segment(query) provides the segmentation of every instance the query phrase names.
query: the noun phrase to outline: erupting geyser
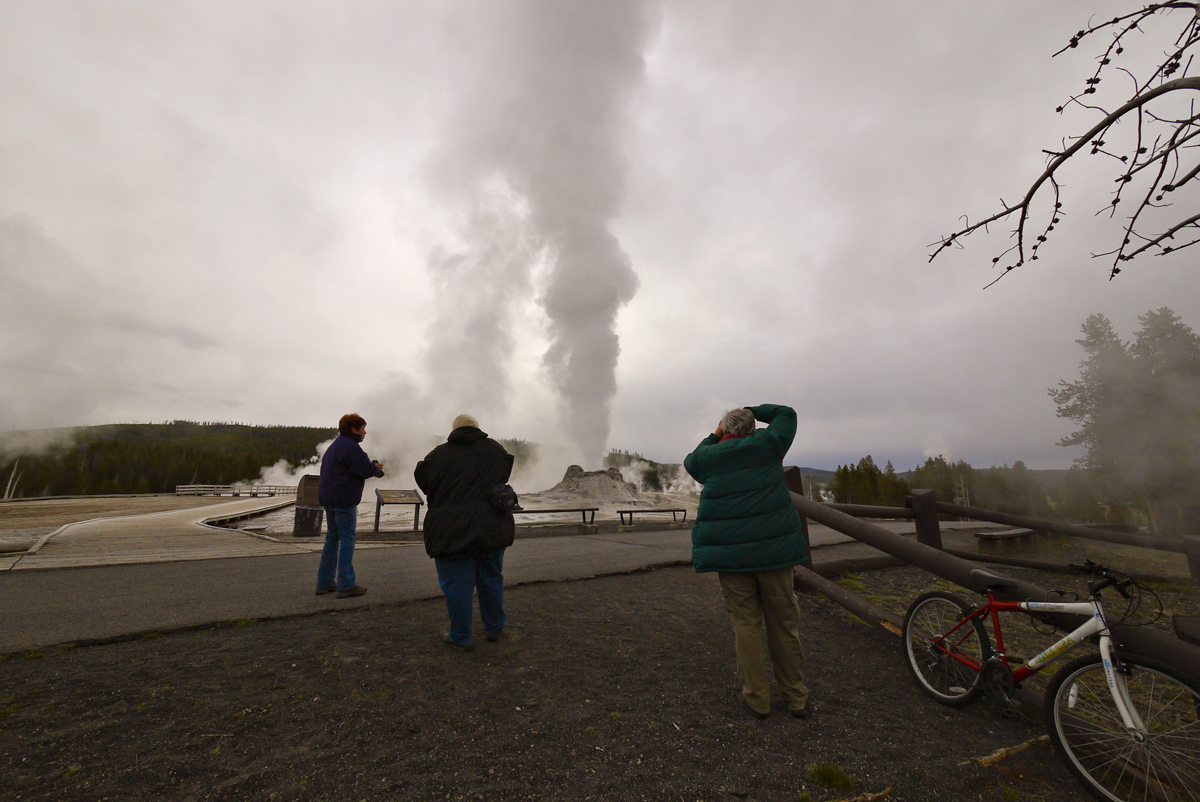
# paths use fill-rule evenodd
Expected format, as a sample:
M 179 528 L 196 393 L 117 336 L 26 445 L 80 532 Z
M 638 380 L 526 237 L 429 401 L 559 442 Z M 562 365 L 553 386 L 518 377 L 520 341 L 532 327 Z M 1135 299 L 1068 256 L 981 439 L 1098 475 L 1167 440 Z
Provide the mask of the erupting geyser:
M 624 190 L 624 166 L 620 147 L 630 97 L 644 76 L 643 51 L 654 21 L 645 3 L 635 0 L 614 0 L 602 3 L 562 3 L 555 0 L 526 0 L 483 6 L 483 23 L 464 35 L 473 58 L 473 88 L 460 96 L 453 127 L 431 170 L 431 184 L 458 213 L 459 237 L 428 260 L 438 298 L 438 318 L 430 329 L 430 394 L 450 407 L 497 413 L 505 409 L 510 382 L 503 361 L 513 348 L 513 313 L 537 288 L 543 291 L 537 300 L 547 316 L 550 344 L 543 356 L 544 367 L 565 403 L 562 426 L 586 464 L 599 464 L 608 440 L 619 345 L 615 327 L 618 312 L 637 292 L 638 278 L 610 227 L 619 210 Z M 543 287 L 533 286 L 537 266 L 547 267 Z

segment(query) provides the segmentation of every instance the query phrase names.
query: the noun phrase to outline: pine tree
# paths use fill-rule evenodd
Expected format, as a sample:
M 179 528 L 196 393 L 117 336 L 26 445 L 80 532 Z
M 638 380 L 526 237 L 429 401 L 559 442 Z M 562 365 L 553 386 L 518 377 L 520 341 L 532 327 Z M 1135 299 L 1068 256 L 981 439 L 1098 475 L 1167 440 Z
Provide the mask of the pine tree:
M 1166 307 L 1140 315 L 1141 326 L 1131 346 L 1122 343 L 1105 315 L 1090 315 L 1083 326 L 1084 338 L 1077 341 L 1087 354 L 1080 364 L 1080 378 L 1074 382 L 1061 381 L 1058 388 L 1049 391 L 1058 408 L 1058 416 L 1076 421 L 1081 428 L 1059 442 L 1062 446 L 1083 446 L 1085 453 L 1074 461 L 1094 478 L 1108 503 L 1137 499 L 1145 504 L 1153 520 L 1165 503 L 1174 509 L 1200 491 L 1200 337 Z
M 1084 338 L 1076 341 L 1087 354 L 1080 364 L 1080 379 L 1074 382 L 1059 381 L 1059 390 L 1048 390 L 1057 407 L 1057 415 L 1077 422 L 1081 428 L 1059 441 L 1060 446 L 1082 446 L 1086 453 L 1076 461 L 1082 467 L 1103 476 L 1110 476 L 1115 470 L 1116 441 L 1115 422 L 1128 417 L 1130 404 L 1127 397 L 1133 372 L 1132 360 L 1124 343 L 1120 340 L 1107 317 L 1101 314 L 1092 314 L 1082 326 Z

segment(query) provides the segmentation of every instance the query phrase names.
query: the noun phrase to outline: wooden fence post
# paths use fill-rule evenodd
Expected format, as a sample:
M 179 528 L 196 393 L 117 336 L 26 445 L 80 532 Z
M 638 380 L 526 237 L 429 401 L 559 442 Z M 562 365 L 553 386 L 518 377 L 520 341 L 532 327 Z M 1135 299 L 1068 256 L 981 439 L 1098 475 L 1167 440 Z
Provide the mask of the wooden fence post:
M 935 491 L 931 489 L 917 489 L 912 491 L 909 501 L 915 517 L 917 539 L 919 543 L 939 550 L 943 549 L 940 529 Z
M 1190 576 L 1194 582 L 1200 583 L 1200 505 L 1183 501 L 1174 503 L 1174 515 L 1166 515 L 1162 518 L 1174 519 L 1165 527 L 1168 535 L 1176 538 L 1181 541 L 1187 559 Z
M 806 549 L 806 556 L 803 562 L 798 564 L 812 571 L 812 555 L 808 525 L 808 519 L 800 515 L 801 527 Z
M 799 468 L 794 466 L 789 466 L 784 468 L 785 483 L 789 491 L 805 498 L 803 478 Z M 812 567 L 811 549 L 808 526 L 808 519 L 804 516 L 800 515 L 801 527 L 806 549 L 806 559 L 800 564 L 811 571 Z
M 1156 536 L 1173 542 L 1174 550 L 1182 552 L 1186 557 L 1190 576 L 1193 582 L 1200 583 L 1200 506 L 1177 498 L 1147 500 L 1147 510 L 1150 516 L 1152 530 Z

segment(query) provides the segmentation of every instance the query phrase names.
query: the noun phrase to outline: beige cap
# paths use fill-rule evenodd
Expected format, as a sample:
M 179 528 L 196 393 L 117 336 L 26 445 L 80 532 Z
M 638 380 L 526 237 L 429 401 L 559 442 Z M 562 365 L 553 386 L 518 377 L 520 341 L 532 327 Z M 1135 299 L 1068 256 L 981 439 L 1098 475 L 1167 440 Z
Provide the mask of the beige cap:
M 479 428 L 479 424 L 473 416 L 464 413 L 457 416 L 454 420 L 452 427 L 454 429 L 465 427 Z

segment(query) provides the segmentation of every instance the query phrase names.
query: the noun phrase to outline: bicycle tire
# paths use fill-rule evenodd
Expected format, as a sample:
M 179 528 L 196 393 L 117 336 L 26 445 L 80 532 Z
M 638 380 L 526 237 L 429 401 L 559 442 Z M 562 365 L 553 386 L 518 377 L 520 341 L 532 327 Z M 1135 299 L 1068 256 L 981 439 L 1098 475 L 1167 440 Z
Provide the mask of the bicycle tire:
M 1098 798 L 1115 802 L 1131 800 L 1170 800 L 1174 802 L 1195 802 L 1200 799 L 1200 682 L 1161 662 L 1133 655 L 1123 655 L 1121 660 L 1129 670 L 1126 679 L 1132 704 L 1149 731 L 1140 741 L 1126 730 L 1107 684 L 1100 655 L 1088 655 L 1069 662 L 1051 680 L 1044 699 L 1047 728 L 1058 753 L 1076 778 Z
M 979 669 L 966 666 L 947 653 L 946 648 L 934 647 L 933 642 L 943 636 L 973 608 L 966 601 L 948 592 L 932 591 L 917 598 L 908 609 L 903 623 L 903 639 L 906 662 L 922 693 L 942 704 L 953 707 L 963 707 L 978 699 L 983 692 L 982 679 Z M 990 641 L 979 619 L 973 619 L 955 634 L 954 643 L 942 644 L 980 665 L 991 655 Z

